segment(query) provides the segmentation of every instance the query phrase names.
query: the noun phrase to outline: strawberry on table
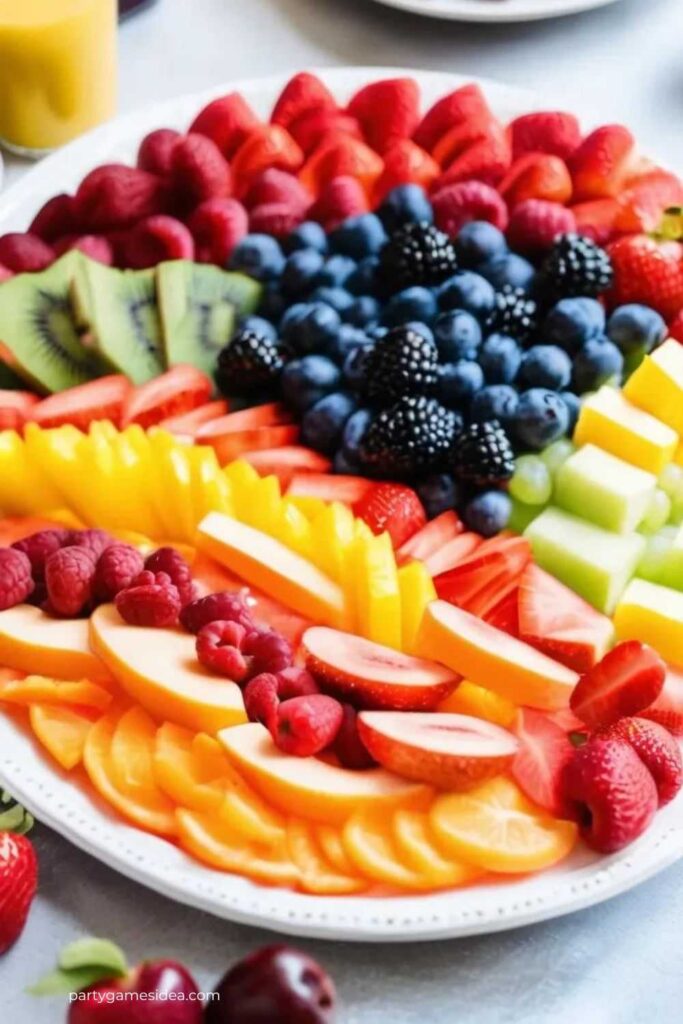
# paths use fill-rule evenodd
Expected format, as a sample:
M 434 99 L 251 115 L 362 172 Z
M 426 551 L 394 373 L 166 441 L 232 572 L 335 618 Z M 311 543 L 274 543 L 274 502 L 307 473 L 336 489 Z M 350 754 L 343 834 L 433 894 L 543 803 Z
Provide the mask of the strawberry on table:
M 383 154 L 395 143 L 403 139 L 410 138 L 418 125 L 420 92 L 417 82 L 411 78 L 396 78 L 373 82 L 361 88 L 351 99 L 348 105 L 348 112 L 359 121 L 369 144 L 378 152 Z
M 0 955 L 6 953 L 22 933 L 37 888 L 38 868 L 35 850 L 25 834 L 32 827 L 33 819 L 20 806 L 15 804 L 0 812 Z M 2 802 L 6 802 L 5 794 L 1 794 Z
M 414 490 L 406 485 L 387 483 L 379 483 L 372 486 L 356 505 L 354 511 L 359 518 L 363 519 L 373 532 L 378 535 L 386 530 L 390 536 L 395 549 L 400 547 L 426 525 L 426 516 L 423 506 Z
M 590 728 L 598 728 L 612 724 L 620 718 L 638 714 L 655 702 L 663 688 L 666 675 L 666 665 L 653 649 L 635 640 L 629 640 L 619 644 L 606 654 L 599 663 L 582 676 L 573 691 L 570 700 L 571 710 Z

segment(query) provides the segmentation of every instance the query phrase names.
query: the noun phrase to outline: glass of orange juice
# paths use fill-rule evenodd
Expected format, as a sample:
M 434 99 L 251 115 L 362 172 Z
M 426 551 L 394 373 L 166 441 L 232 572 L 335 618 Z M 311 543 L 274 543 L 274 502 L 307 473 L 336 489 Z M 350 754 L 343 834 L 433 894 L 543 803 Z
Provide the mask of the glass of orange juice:
M 112 116 L 115 111 L 117 90 L 117 0 L 0 0 L 0 141 L 9 148 L 24 155 L 40 155 L 61 145 Z

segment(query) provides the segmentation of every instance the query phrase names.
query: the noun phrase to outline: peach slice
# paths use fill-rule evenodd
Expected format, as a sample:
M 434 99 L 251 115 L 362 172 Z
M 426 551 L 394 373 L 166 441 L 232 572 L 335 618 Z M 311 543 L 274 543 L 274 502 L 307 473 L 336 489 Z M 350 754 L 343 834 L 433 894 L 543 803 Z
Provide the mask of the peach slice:
M 81 709 L 47 704 L 33 703 L 29 710 L 29 720 L 34 733 L 39 740 L 61 767 L 68 772 L 81 763 L 86 740 L 89 732 L 97 716 L 97 712 L 85 708 Z
M 307 667 L 312 674 L 323 681 L 325 689 L 361 707 L 404 711 L 433 709 L 455 689 L 460 678 L 450 670 L 437 663 L 409 655 L 352 634 L 318 626 L 309 628 L 302 637 L 302 647 Z
M 279 541 L 231 517 L 218 513 L 210 513 L 198 526 L 197 543 L 204 551 L 224 564 L 248 582 L 258 587 L 311 620 L 334 625 L 342 625 L 346 615 L 344 595 L 340 587 L 308 560 L 293 552 Z
M 425 612 L 418 640 L 418 653 L 432 657 L 460 673 L 472 682 L 489 689 L 517 704 L 523 704 L 546 710 L 560 710 L 568 705 L 569 697 L 578 679 L 577 673 L 519 640 L 445 601 L 439 600 L 431 603 Z
M 38 702 L 44 704 L 57 705 L 61 704 L 76 705 L 104 711 L 111 702 L 112 696 L 109 690 L 85 680 L 75 681 L 63 681 L 36 675 L 30 675 L 20 679 L 0 680 L 0 702 L 23 704 L 32 704 Z
M 230 760 L 258 792 L 287 814 L 295 807 L 302 816 L 324 824 L 342 824 L 358 807 L 379 811 L 400 806 L 424 808 L 432 799 L 432 790 L 425 786 L 407 782 L 379 768 L 360 771 L 351 771 L 315 758 L 301 758 L 283 753 L 274 744 L 267 730 L 261 724 L 254 723 L 220 731 L 219 738 Z
M 201 665 L 196 657 L 194 636 L 180 630 L 160 630 L 129 625 L 121 618 L 114 605 L 101 605 L 90 618 L 90 639 L 92 647 L 123 688 L 153 715 L 162 720 L 169 720 L 191 729 L 216 733 L 220 728 L 246 721 L 241 692 L 237 685 L 212 674 Z
M 577 840 L 578 831 L 575 823 L 542 814 L 510 779 L 502 776 L 490 780 L 474 790 L 461 794 L 446 794 L 436 799 L 430 813 L 430 821 L 436 841 L 446 854 L 459 858 L 477 867 L 500 873 L 515 873 L 535 871 L 550 867 L 568 855 Z
M 482 876 L 482 870 L 461 861 L 445 858 L 435 845 L 431 834 L 428 815 L 419 811 L 397 810 L 393 820 L 393 834 L 400 857 L 411 869 L 429 878 L 436 887 L 453 887 L 466 884 Z
M 140 828 L 153 833 L 165 836 L 174 836 L 178 830 L 172 804 L 162 795 L 158 801 L 150 802 L 134 797 L 120 788 L 116 779 L 111 760 L 111 746 L 119 716 L 117 712 L 104 715 L 91 728 L 86 739 L 83 754 L 83 762 L 91 782 L 100 795 L 121 814 Z
M 276 848 L 246 841 L 242 836 L 223 822 L 217 822 L 209 816 L 181 809 L 176 812 L 180 844 L 189 853 L 207 865 L 222 870 L 245 875 L 256 881 L 271 885 L 288 886 L 296 885 L 300 878 L 299 871 L 290 859 L 284 841 Z
M 426 783 L 444 789 L 466 790 L 504 771 L 511 763 L 518 749 L 517 740 L 512 734 L 494 724 L 471 716 L 443 713 L 414 713 L 364 711 L 359 714 L 358 725 L 360 737 L 374 759 L 389 770 L 402 777 Z
M 0 612 L 0 661 L 4 666 L 24 672 L 33 673 L 66 680 L 85 679 L 106 685 L 111 682 L 111 675 L 103 663 L 91 650 L 88 641 L 88 619 L 59 619 L 48 616 L 38 608 L 28 605 L 20 605 Z
M 430 878 L 423 873 L 415 871 L 402 862 L 393 836 L 391 816 L 358 811 L 349 820 L 343 830 L 343 840 L 345 851 L 359 870 L 368 878 L 377 882 L 409 890 L 422 890 L 432 888 L 433 884 Z
M 357 875 L 340 873 L 329 863 L 319 843 L 313 825 L 298 819 L 290 818 L 287 823 L 287 849 L 293 862 L 301 873 L 300 885 L 306 892 L 328 895 L 340 895 L 360 892 L 367 888 L 365 880 Z

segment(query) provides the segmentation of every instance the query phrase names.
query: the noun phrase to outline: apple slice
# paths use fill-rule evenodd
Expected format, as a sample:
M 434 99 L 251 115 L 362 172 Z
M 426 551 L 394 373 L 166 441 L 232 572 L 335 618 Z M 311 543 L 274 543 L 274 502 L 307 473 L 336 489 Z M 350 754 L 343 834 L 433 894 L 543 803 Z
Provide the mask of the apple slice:
M 302 646 L 308 670 L 322 682 L 324 688 L 355 705 L 371 709 L 399 710 L 403 711 L 432 710 L 454 690 L 461 678 L 440 664 L 399 652 L 393 649 L 351 634 L 324 627 L 310 627 L 302 637 Z
M 570 695 L 579 678 L 577 673 L 521 641 L 479 619 L 473 615 L 443 600 L 431 602 L 425 612 L 417 646 L 418 652 L 433 657 L 475 683 L 493 691 L 515 703 L 547 710 L 558 710 L 568 706 Z
M 36 607 L 23 604 L 0 612 L 0 665 L 22 672 L 38 674 L 57 679 L 73 680 L 85 679 L 105 685 L 111 682 L 111 675 L 99 658 L 91 651 L 88 640 L 88 619 L 64 619 L 52 618 Z
M 358 727 L 362 741 L 376 761 L 399 776 L 445 789 L 464 791 L 506 770 L 517 753 L 518 745 L 516 738 L 497 725 L 471 716 L 446 713 L 414 713 L 363 711 L 358 718 Z

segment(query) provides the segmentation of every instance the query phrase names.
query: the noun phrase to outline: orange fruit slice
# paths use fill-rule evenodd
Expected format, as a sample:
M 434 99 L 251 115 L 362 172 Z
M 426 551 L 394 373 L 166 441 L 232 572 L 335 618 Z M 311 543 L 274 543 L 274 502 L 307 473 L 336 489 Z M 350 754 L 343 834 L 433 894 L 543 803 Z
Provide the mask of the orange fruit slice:
M 306 892 L 329 895 L 344 895 L 362 891 L 367 888 L 367 883 L 356 874 L 347 875 L 339 872 L 327 859 L 317 837 L 314 827 L 299 819 L 292 818 L 288 820 L 286 836 L 289 855 L 301 874 L 300 885 Z
M 22 679 L 4 680 L 0 681 L 0 702 L 27 704 L 38 702 L 45 704 L 73 704 L 104 711 L 108 706 L 113 698 L 108 690 L 87 680 L 69 681 L 56 680 L 38 675 L 29 675 Z
M 469 715 L 492 722 L 504 728 L 508 728 L 514 720 L 517 710 L 516 704 L 494 692 L 464 679 L 454 692 L 450 695 L 439 705 L 438 710 L 442 712 L 455 713 Z
M 89 709 L 83 709 L 55 705 L 35 703 L 29 708 L 29 720 L 34 733 L 39 740 L 61 767 L 69 771 L 81 763 L 86 739 L 98 714 Z
M 481 876 L 482 870 L 464 862 L 444 857 L 435 845 L 431 834 L 428 815 L 417 811 L 398 810 L 393 818 L 393 835 L 400 859 L 411 869 L 425 876 L 436 886 L 452 887 L 466 884 Z
M 319 824 L 315 826 L 316 836 L 326 858 L 339 873 L 346 875 L 352 875 L 359 872 L 346 852 L 343 844 L 341 830 L 332 825 Z
M 343 830 L 343 842 L 346 853 L 361 873 L 374 881 L 403 889 L 418 890 L 431 888 L 433 884 L 429 878 L 422 873 L 414 870 L 402 862 L 392 831 L 392 817 L 359 811 L 350 818 Z
M 247 841 L 242 835 L 222 821 L 218 822 L 207 815 L 178 808 L 177 819 L 180 844 L 189 853 L 207 865 L 222 870 L 245 875 L 256 881 L 274 885 L 295 885 L 299 880 L 299 871 L 289 858 L 284 840 L 274 847 Z

